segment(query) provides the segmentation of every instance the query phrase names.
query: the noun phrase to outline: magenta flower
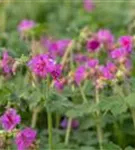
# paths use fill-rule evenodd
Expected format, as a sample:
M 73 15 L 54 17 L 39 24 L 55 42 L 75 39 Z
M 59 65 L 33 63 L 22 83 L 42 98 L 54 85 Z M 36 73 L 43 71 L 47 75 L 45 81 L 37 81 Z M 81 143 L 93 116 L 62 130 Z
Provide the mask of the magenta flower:
M 9 56 L 7 51 L 5 51 L 4 50 L 3 55 L 1 63 L 1 66 L 4 72 L 7 73 L 11 73 L 12 72 L 12 68 L 10 63 L 9 63 L 11 59 Z
M 132 68 L 132 63 L 130 59 L 127 59 L 125 63 L 125 66 L 127 70 L 133 69 Z
M 55 88 L 60 91 L 64 89 L 64 82 L 62 81 L 57 81 L 56 79 L 54 86 L 55 84 Z
M 23 20 L 19 23 L 18 27 L 18 31 L 22 32 L 23 31 L 27 31 L 33 28 L 34 26 L 35 28 L 36 23 L 32 20 L 25 20 L 27 19 Z
M 38 55 L 31 59 L 28 64 L 31 70 L 38 76 L 44 78 L 49 74 L 51 74 L 51 76 L 55 79 L 59 77 L 60 77 L 62 68 L 61 65 L 56 64 L 56 62 L 51 58 L 47 55 L 45 54 L 42 54 Z
M 42 54 L 43 55 L 34 56 L 36 57 L 32 58 L 28 64 L 32 71 L 37 75 L 41 77 L 46 77 L 48 73 L 50 70 L 51 68 L 52 70 L 52 64 L 54 67 L 54 63 L 53 60 L 49 59 L 48 55 Z
M 107 66 L 108 70 L 111 70 L 109 71 L 113 73 L 116 72 L 117 68 L 115 64 L 111 62 L 107 62 L 106 68 Z
M 55 64 L 53 67 L 52 71 L 50 73 L 53 78 L 53 79 L 57 80 L 61 75 L 62 70 L 62 66 L 58 64 Z
M 79 63 L 83 63 L 87 61 L 88 59 L 88 57 L 80 53 L 81 54 L 75 54 L 74 56 L 74 60 Z
M 78 128 L 79 124 L 78 120 L 74 119 L 73 118 L 71 125 L 72 128 L 74 129 Z M 64 118 L 61 123 L 60 126 L 65 129 L 66 128 L 67 128 L 68 123 L 68 119 L 66 118 Z
M 118 41 L 119 41 L 121 47 L 124 47 L 129 54 L 132 50 L 133 45 L 132 44 L 132 37 L 130 36 L 123 36 L 121 37 L 120 37 Z
M 98 59 L 95 59 L 93 58 L 89 60 L 88 61 L 87 63 L 88 67 L 93 68 L 95 68 L 99 63 Z
M 97 34 L 98 40 L 103 43 L 106 44 L 110 45 L 111 44 L 114 42 L 114 37 L 110 31 L 111 30 L 104 29 L 100 29 Z
M 84 80 L 86 72 L 86 70 L 84 66 L 80 66 L 76 69 L 75 76 L 75 82 L 79 85 L 80 84 L 82 80 Z
M 124 48 L 118 48 L 114 50 L 111 52 L 111 58 L 115 59 L 119 59 L 125 57 L 126 56 L 126 52 Z
M 100 46 L 100 42 L 98 40 L 92 39 L 93 40 L 89 40 L 87 43 L 86 47 L 89 52 L 97 52 L 99 50 Z
M 55 51 L 58 56 L 62 56 L 64 54 L 65 50 L 70 42 L 70 40 L 68 39 L 64 39 L 62 40 L 58 40 L 56 43 L 57 47 L 56 51 L 53 47 L 50 48 L 50 52 L 51 50 L 53 54 L 53 51 L 55 54 Z
M 109 68 L 105 66 L 102 66 L 99 68 L 102 76 L 105 80 L 110 80 L 114 78 L 113 72 L 112 74 Z
M 68 39 L 66 39 L 55 41 L 50 40 L 46 38 L 42 38 L 44 39 L 41 39 L 41 42 L 44 47 L 49 51 L 49 53 L 52 57 L 59 56 L 63 56 L 63 55 L 65 51 L 65 50 L 70 42 L 70 40 Z
M 20 115 L 17 114 L 15 109 L 11 108 L 9 109 L 5 112 L 3 116 L 0 117 L 0 122 L 1 122 L 4 129 L 7 130 L 13 130 L 16 126 L 17 125 L 21 122 L 21 120 Z
M 95 7 L 95 3 L 94 5 L 93 0 L 83 0 L 84 9 L 88 12 L 91 12 Z
M 18 150 L 25 150 L 30 147 L 31 144 L 35 141 L 36 137 L 36 131 L 30 128 L 25 128 L 24 130 L 20 131 L 17 135 L 15 140 L 17 147 Z

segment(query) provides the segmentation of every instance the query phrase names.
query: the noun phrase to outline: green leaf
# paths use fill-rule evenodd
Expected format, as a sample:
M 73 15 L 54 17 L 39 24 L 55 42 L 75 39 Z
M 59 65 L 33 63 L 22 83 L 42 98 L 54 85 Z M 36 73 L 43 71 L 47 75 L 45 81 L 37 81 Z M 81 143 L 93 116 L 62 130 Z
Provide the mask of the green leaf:
M 99 108 L 103 111 L 110 111 L 114 116 L 119 115 L 124 112 L 126 112 L 126 111 L 128 108 L 124 100 L 125 99 L 123 99 L 119 96 L 111 96 L 113 97 L 105 98 L 105 100 L 101 100 L 99 104 Z
M 106 150 L 122 150 L 119 146 L 111 142 L 110 142 L 106 144 L 104 144 L 103 149 Z
M 28 35 L 29 34 L 32 36 L 39 36 L 46 32 L 47 28 L 47 24 L 43 23 L 44 24 L 38 24 L 34 27 L 28 31 Z
M 71 141 L 75 141 L 73 142 L 78 143 L 78 145 L 92 146 L 99 143 L 98 142 L 96 135 L 96 132 L 90 131 L 86 130 L 88 131 L 85 131 L 73 132 L 73 134 L 71 138 Z
M 86 116 L 81 120 L 80 124 L 80 128 L 81 130 L 85 130 L 90 128 L 94 126 L 95 124 L 93 120 L 92 120 L 90 116 L 86 117 Z
M 93 147 L 83 146 L 79 148 L 81 149 L 79 150 L 97 150 Z
M 8 99 L 9 101 L 10 95 L 11 97 L 11 92 L 9 88 L 5 87 L 4 86 L 1 90 L 0 88 L 0 95 L 1 103 L 5 103 Z
M 63 113 L 68 109 L 71 108 L 73 104 L 71 103 L 73 102 L 71 102 L 67 99 L 68 98 L 60 94 L 55 92 L 56 91 L 54 91 L 50 93 L 48 100 L 46 104 L 47 109 L 52 112 Z
M 135 150 L 135 148 L 134 148 L 130 146 L 129 146 L 124 149 L 126 150 Z
M 82 117 L 84 115 L 92 113 L 96 111 L 97 109 L 97 105 L 95 104 L 89 104 L 85 103 L 83 104 L 75 105 L 74 107 L 67 111 L 66 115 L 69 117 L 74 117 L 72 118 L 77 117 Z
M 130 107 L 135 107 L 135 93 L 132 93 L 126 97 L 125 100 Z

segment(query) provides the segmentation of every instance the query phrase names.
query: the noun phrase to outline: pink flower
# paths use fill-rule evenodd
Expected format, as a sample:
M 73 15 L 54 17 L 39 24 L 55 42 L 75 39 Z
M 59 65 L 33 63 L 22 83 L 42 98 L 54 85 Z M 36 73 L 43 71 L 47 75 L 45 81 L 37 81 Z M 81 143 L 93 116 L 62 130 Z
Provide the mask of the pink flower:
M 28 64 L 30 68 L 34 73 L 40 77 L 45 78 L 48 74 L 52 74 L 51 75 L 54 79 L 58 78 L 61 74 L 62 67 L 61 66 L 61 65 L 56 64 L 56 62 L 51 58 L 47 55 L 45 54 L 42 54 L 38 55 L 31 59 Z
M 101 66 L 100 69 L 101 75 L 104 79 L 109 80 L 113 79 L 114 77 L 113 72 L 112 74 L 108 67 L 104 66 Z
M 114 50 L 111 52 L 111 58 L 115 59 L 119 59 L 125 57 L 126 55 L 125 49 L 123 48 L 118 48 Z
M 97 52 L 99 50 L 100 46 L 100 42 L 99 41 L 94 39 L 89 39 L 91 40 L 87 41 L 87 43 L 86 47 L 89 52 Z
M 130 59 L 127 59 L 125 62 L 125 66 L 127 70 L 128 70 L 132 69 L 132 63 Z
M 37 75 L 41 77 L 46 77 L 49 71 L 50 71 L 50 66 L 51 68 L 53 64 L 54 66 L 54 64 L 53 60 L 49 59 L 48 55 L 42 54 L 43 55 L 34 56 L 36 57 L 32 58 L 28 64 L 32 71 Z
M 114 37 L 110 31 L 111 30 L 104 29 L 100 29 L 97 34 L 98 40 L 103 43 L 106 44 L 110 45 L 111 44 L 114 42 Z
M 48 49 L 49 53 L 52 57 L 60 56 L 64 56 L 63 55 L 65 51 L 65 50 L 70 42 L 70 40 L 69 39 L 65 39 L 54 41 L 50 40 L 46 38 L 43 38 L 42 41 L 41 40 L 43 46 L 47 49 Z
M 53 79 L 57 80 L 61 75 L 62 70 L 62 66 L 58 64 L 57 64 L 55 65 L 54 65 L 53 69 L 50 73 L 53 78 Z
M 112 73 L 116 72 L 117 68 L 115 64 L 111 62 L 107 62 L 106 68 L 107 67 L 109 71 L 110 69 L 111 74 Z
M 16 126 L 17 125 L 21 122 L 21 120 L 20 115 L 17 114 L 15 109 L 11 108 L 9 109 L 5 112 L 3 116 L 0 117 L 0 120 L 4 129 L 7 130 L 13 130 Z
M 78 120 L 74 119 L 73 118 L 71 125 L 71 127 L 75 129 L 76 128 L 80 125 L 79 124 Z M 67 128 L 68 121 L 67 118 L 64 118 L 61 123 L 61 125 L 60 123 L 61 127 L 65 129 L 66 128 Z
M 80 53 L 81 54 L 75 54 L 74 56 L 74 60 L 79 63 L 83 63 L 87 61 L 88 59 L 88 57 Z
M 65 39 L 63 40 L 59 40 L 51 43 L 49 49 L 48 49 L 50 53 L 54 56 L 62 56 L 64 54 L 65 50 L 67 47 L 70 41 L 70 40 Z
M 64 79 L 59 80 L 61 81 L 56 80 L 54 86 L 55 84 L 55 88 L 60 91 L 62 91 L 64 89 L 65 81 Z
M 17 134 L 15 142 L 16 142 L 17 148 L 19 150 L 25 150 L 30 147 L 31 144 L 35 141 L 36 137 L 36 131 L 30 128 L 25 128 L 25 129 L 21 131 Z
M 132 50 L 133 45 L 132 41 L 132 37 L 130 36 L 123 36 L 121 37 L 120 37 L 118 41 L 119 41 L 121 47 L 124 47 L 129 54 Z
M 75 82 L 79 85 L 82 80 L 84 80 L 86 72 L 86 70 L 84 66 L 80 66 L 76 69 L 75 76 Z
M 18 27 L 18 31 L 22 32 L 23 31 L 27 31 L 34 27 L 35 27 L 36 23 L 32 20 L 25 20 L 27 19 L 23 20 L 19 23 Z
M 12 71 L 12 67 L 11 62 L 10 64 L 11 58 L 9 56 L 7 51 L 4 51 L 3 53 L 3 57 L 1 62 L 1 66 L 3 70 L 4 73 L 11 73 Z
M 95 7 L 95 3 L 94 5 L 93 0 L 83 0 L 84 9 L 88 12 L 91 12 Z
M 99 63 L 98 59 L 95 59 L 93 58 L 89 60 L 88 61 L 87 63 L 88 67 L 93 68 L 95 68 Z
M 62 40 L 58 40 L 57 42 L 58 52 L 57 52 L 59 56 L 62 56 L 64 53 L 67 47 L 70 42 L 70 40 L 68 39 L 64 39 Z M 52 49 L 53 51 L 55 50 L 53 49 Z

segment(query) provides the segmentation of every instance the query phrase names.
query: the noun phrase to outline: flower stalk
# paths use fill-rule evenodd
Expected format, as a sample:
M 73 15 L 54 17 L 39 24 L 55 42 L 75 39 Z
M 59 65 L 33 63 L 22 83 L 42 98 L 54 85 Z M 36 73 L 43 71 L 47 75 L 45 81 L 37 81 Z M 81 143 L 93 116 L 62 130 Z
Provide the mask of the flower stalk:
M 56 114 L 56 128 L 59 128 L 60 120 L 60 116 L 57 112 Z
M 48 140 L 49 146 L 49 150 L 53 150 L 52 136 L 52 116 L 51 112 L 47 112 L 48 124 L 48 131 L 49 135 Z
M 47 110 L 47 114 L 48 126 L 48 134 L 49 134 L 48 138 L 49 150 L 53 150 L 53 144 L 52 140 L 53 142 L 52 135 L 52 113 Z M 46 90 L 46 99 L 48 102 L 49 98 L 49 91 L 50 83 L 50 79 L 48 75 L 47 77 Z
M 83 103 L 87 103 L 88 101 L 82 88 L 81 85 L 79 85 L 79 89 L 81 93 L 83 99 Z
M 100 112 L 101 111 L 97 110 L 96 115 L 97 119 L 96 126 L 97 132 L 97 136 L 99 144 L 99 149 L 102 150 L 103 150 L 103 145 L 102 147 L 103 141 L 103 133 L 102 129 L 101 124 Z M 99 102 L 99 90 L 96 86 L 95 91 L 95 101 L 97 105 Z
M 70 134 L 72 126 L 72 118 L 71 116 L 68 120 L 67 128 L 66 132 L 65 141 L 65 145 L 68 145 L 70 136 Z
M 34 128 L 36 127 L 37 119 L 38 115 L 40 111 L 39 107 L 38 107 L 34 109 L 32 114 L 31 127 Z

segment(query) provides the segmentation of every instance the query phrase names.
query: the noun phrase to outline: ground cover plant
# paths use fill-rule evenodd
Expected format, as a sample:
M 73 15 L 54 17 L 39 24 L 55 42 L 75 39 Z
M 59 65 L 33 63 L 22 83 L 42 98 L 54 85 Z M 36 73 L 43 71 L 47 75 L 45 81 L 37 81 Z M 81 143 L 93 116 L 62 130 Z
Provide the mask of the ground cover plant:
M 135 145 L 134 141 L 135 135 L 135 65 L 134 51 L 135 47 L 134 24 L 134 8 L 135 2 L 131 1 L 115 1 L 107 0 L 103 1 L 85 0 L 48 0 L 35 2 L 31 0 L 18 1 L 4 0 L 0 2 L 0 97 L 0 149 L 5 150 L 100 150 L 135 150 Z

